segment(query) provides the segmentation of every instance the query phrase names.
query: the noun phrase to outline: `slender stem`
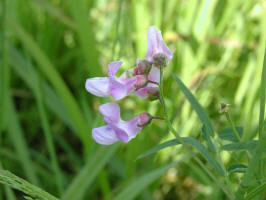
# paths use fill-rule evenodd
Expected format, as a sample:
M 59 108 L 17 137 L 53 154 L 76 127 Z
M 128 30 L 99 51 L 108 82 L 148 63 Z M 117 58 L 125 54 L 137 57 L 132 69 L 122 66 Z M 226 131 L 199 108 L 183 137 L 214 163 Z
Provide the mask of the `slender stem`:
M 232 128 L 234 134 L 238 141 L 242 140 L 241 139 L 239 135 L 238 131 L 237 131 L 235 126 L 230 115 L 229 111 L 226 111 L 225 113 L 226 117 Z
M 154 84 L 159 85 L 158 82 L 153 82 L 155 81 L 148 80 L 148 83 L 150 83 Z
M 209 171 L 207 167 L 203 164 L 201 160 L 194 155 L 192 151 L 179 135 L 175 129 L 174 129 L 168 116 L 166 107 L 164 99 L 163 88 L 163 67 L 164 66 L 160 65 L 160 78 L 159 89 L 160 95 L 159 99 L 161 104 L 162 105 L 165 118 L 167 125 L 170 131 L 176 138 L 189 152 L 192 156 L 192 157 L 204 170 L 216 183 L 225 193 L 229 198 L 229 199 L 233 200 L 235 199 L 232 195 L 225 187 L 222 183 L 220 183 L 218 179 L 213 175 L 211 171 Z
M 230 124 L 232 128 L 233 132 L 235 136 L 239 143 L 241 140 L 240 136 L 239 134 L 232 119 L 230 114 L 228 110 L 225 112 L 224 112 L 228 121 Z M 246 151 L 247 157 L 249 161 L 251 157 L 251 156 L 250 152 Z
M 166 118 L 160 117 L 153 116 L 152 119 L 165 120 L 165 119 Z

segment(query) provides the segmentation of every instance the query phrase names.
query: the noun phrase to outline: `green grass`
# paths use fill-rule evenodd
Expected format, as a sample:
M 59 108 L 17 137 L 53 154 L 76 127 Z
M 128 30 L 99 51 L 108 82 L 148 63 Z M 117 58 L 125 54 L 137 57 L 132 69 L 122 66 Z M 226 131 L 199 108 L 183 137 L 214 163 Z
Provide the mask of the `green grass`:
M 23 194 L 32 198 L 40 198 L 48 194 L 48 198 L 73 199 L 171 199 L 223 199 L 227 198 L 217 182 L 222 184 L 229 193 L 239 199 L 265 199 L 265 154 L 265 73 L 266 13 L 264 0 L 229 1 L 207 0 L 167 0 L 131 0 L 92 1 L 86 0 L 0 0 L 0 168 L 12 172 L 1 171 L 0 180 L 5 186 L 0 188 L 0 199 L 23 199 Z M 205 170 L 189 157 L 186 148 L 176 144 L 164 121 L 155 121 L 143 129 L 136 139 L 127 144 L 118 143 L 112 146 L 102 147 L 95 143 L 91 136 L 91 129 L 104 124 L 103 118 L 99 115 L 98 106 L 104 102 L 114 101 L 110 98 L 99 98 L 87 93 L 84 86 L 87 77 L 106 76 L 108 62 L 121 59 L 124 63 L 122 69 L 128 69 L 136 65 L 136 58 L 145 58 L 147 29 L 152 24 L 162 31 L 164 39 L 174 53 L 174 57 L 164 71 L 164 99 L 173 127 L 182 137 L 194 142 L 187 142 L 193 153 L 204 165 Z M 123 119 L 129 119 L 138 114 L 146 111 L 156 116 L 163 116 L 163 110 L 158 101 L 150 102 L 131 95 L 119 102 Z M 233 125 L 243 127 L 240 141 L 235 141 L 235 136 L 229 135 L 231 139 L 227 140 L 217 134 L 231 126 L 225 115 L 219 113 L 220 102 L 230 104 L 229 108 Z M 179 78 L 174 80 L 172 74 Z

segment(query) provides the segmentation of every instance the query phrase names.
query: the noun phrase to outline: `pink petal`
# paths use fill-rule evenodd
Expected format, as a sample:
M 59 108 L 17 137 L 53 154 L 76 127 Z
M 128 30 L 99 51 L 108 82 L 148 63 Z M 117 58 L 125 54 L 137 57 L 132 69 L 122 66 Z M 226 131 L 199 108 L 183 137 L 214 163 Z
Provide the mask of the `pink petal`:
M 134 89 L 134 85 L 136 81 L 136 77 L 131 77 L 133 78 L 118 78 L 119 82 L 121 83 L 126 87 L 127 91 L 128 94 L 132 92 Z
M 158 86 L 154 84 L 150 83 L 149 83 L 146 87 L 138 89 L 139 90 L 135 91 L 135 94 L 140 97 L 144 99 L 152 98 L 153 97 L 149 95 L 157 94 L 154 92 L 158 92 Z
M 117 80 L 118 79 L 114 77 L 110 77 L 110 81 L 109 92 L 114 99 L 117 100 L 121 99 L 128 95 L 128 91 L 126 85 L 121 83 Z
M 111 126 L 112 128 L 115 132 L 118 139 L 119 139 L 125 143 L 127 143 L 129 141 L 129 137 L 126 131 L 127 130 L 124 130 L 118 127 L 117 124 L 110 124 L 110 128 Z
M 129 141 L 133 138 L 135 138 L 137 134 L 141 131 L 142 128 L 138 126 L 139 117 L 136 117 L 132 119 L 132 120 L 120 122 L 117 125 L 117 127 L 125 131 L 128 136 L 128 141 Z
M 85 87 L 87 91 L 94 95 L 101 97 L 105 97 L 110 95 L 109 92 L 109 78 L 107 77 L 97 77 L 93 78 L 90 78 L 86 80 Z
M 159 83 L 160 81 L 160 69 L 154 66 L 152 66 L 151 70 L 148 76 L 148 79 L 154 82 L 155 82 Z
M 116 73 L 122 64 L 122 62 L 120 61 L 113 61 L 115 62 L 110 62 L 108 65 L 108 74 L 111 78 L 111 76 L 115 76 Z
M 108 123 L 118 123 L 120 120 L 120 108 L 118 104 L 116 103 L 108 103 L 101 105 L 99 108 L 99 110 L 104 117 L 104 120 Z
M 169 62 L 172 58 L 172 53 L 166 45 L 163 40 L 161 33 L 162 32 L 158 30 L 153 26 L 152 26 L 148 29 L 147 40 L 147 46 L 146 59 L 149 59 L 147 60 L 151 61 L 153 60 L 153 56 L 158 53 L 162 53 L 165 54 L 166 57 Z
M 103 126 L 96 128 L 95 127 L 92 131 L 92 135 L 95 141 L 100 144 L 104 145 L 108 145 L 112 144 L 117 141 L 119 140 L 114 130 L 108 125 L 104 126 Z

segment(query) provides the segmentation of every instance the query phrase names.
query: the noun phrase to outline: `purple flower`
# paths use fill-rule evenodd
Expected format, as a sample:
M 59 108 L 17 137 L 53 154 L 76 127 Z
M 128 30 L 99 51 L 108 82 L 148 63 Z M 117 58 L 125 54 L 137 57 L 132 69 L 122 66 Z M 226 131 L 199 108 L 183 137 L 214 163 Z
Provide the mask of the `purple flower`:
M 88 92 L 100 97 L 104 97 L 111 96 L 116 100 L 122 99 L 134 90 L 134 85 L 136 81 L 136 77 L 128 78 L 122 75 L 121 77 L 115 77 L 116 73 L 122 64 L 122 62 L 118 61 L 113 62 L 109 63 L 108 68 L 108 76 L 110 77 L 100 77 L 90 78 L 86 80 L 85 86 Z
M 165 55 L 167 61 L 169 62 L 172 58 L 172 53 L 166 45 L 163 40 L 161 33 L 161 31 L 157 30 L 154 26 L 150 26 L 152 27 L 149 27 L 147 37 L 147 46 L 146 59 L 149 61 L 154 61 L 154 55 L 158 54 L 162 54 Z
M 123 141 L 125 143 L 129 142 L 131 139 L 135 138 L 138 133 L 140 132 L 143 127 L 147 125 L 151 121 L 152 117 L 147 113 L 142 113 L 136 117 L 131 120 L 127 121 L 125 121 L 121 120 L 120 115 L 120 109 L 117 103 L 107 103 L 102 105 L 99 108 L 100 113 L 103 115 L 105 121 L 106 121 L 107 125 L 92 129 L 92 133 L 93 137 L 96 142 L 103 145 L 109 145 L 119 140 Z

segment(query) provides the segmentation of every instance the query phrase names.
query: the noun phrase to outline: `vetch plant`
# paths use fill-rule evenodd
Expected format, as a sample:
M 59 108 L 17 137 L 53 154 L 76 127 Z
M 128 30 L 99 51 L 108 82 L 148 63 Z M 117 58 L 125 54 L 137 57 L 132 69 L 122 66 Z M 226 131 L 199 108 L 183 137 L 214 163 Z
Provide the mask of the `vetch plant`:
M 168 199 L 266 200 L 266 148 L 265 110 L 266 68 L 265 63 L 266 27 L 266 6 L 263 0 L 253 1 L 117 1 L 62 1 L 58 3 L 46 0 L 28 1 L 14 1 L 2 0 L 0 4 L 0 153 L 0 199 L 46 199 L 55 200 L 110 199 L 114 200 L 153 199 Z M 143 28 L 152 22 L 159 26 Z M 101 63 L 105 59 L 110 59 L 104 67 Z M 85 84 L 87 77 L 86 88 L 79 87 Z M 159 24 L 164 28 L 160 32 Z M 178 13 L 176 8 L 182 8 Z
M 119 61 L 115 61 L 108 64 L 108 77 L 102 77 L 90 78 L 86 80 L 85 87 L 87 91 L 97 96 L 102 97 L 112 96 L 116 100 L 122 99 L 134 91 L 135 94 L 143 99 L 154 100 L 159 99 L 162 103 L 162 101 L 158 87 L 161 83 L 161 79 L 162 71 L 161 67 L 165 67 L 172 58 L 172 53 L 168 48 L 162 38 L 161 32 L 152 26 L 148 31 L 148 46 L 145 60 L 137 60 L 137 66 L 131 70 L 126 71 L 119 77 L 115 76 L 122 63 Z M 99 109 L 108 125 L 92 129 L 92 133 L 93 137 L 97 143 L 104 145 L 109 145 L 119 140 L 120 140 L 126 143 L 137 136 L 143 127 L 149 124 L 152 119 L 164 119 L 159 117 L 154 117 L 145 112 L 140 114 L 131 120 L 127 121 L 122 121 L 120 118 L 120 109 L 118 104 L 114 103 L 106 103 L 108 104 L 101 105 Z
M 91 93 L 103 97 L 112 95 L 115 100 L 123 98 L 131 93 L 148 100 L 159 100 L 163 110 L 164 117 L 153 117 L 145 112 L 128 121 L 124 121 L 120 119 L 120 109 L 117 103 L 108 103 L 100 106 L 99 110 L 104 117 L 107 125 L 92 129 L 92 135 L 96 142 L 104 145 L 108 145 L 120 140 L 126 143 L 135 138 L 142 128 L 149 124 L 151 120 L 156 118 L 165 120 L 168 130 L 174 135 L 175 139 L 160 144 L 139 156 L 138 159 L 145 157 L 167 147 L 182 144 L 190 156 L 223 191 L 226 195 L 228 199 L 249 199 L 260 194 L 262 190 L 266 188 L 265 183 L 265 163 L 262 156 L 265 151 L 265 133 L 263 133 L 264 110 L 265 102 L 265 82 L 266 72 L 265 59 L 263 68 L 261 98 L 260 123 L 259 128 L 260 136 L 259 141 L 253 140 L 243 140 L 243 127 L 236 127 L 229 113 L 228 104 L 221 104 L 220 113 L 225 115 L 231 127 L 218 132 L 218 137 L 215 137 L 216 133 L 206 112 L 190 91 L 178 77 L 173 75 L 175 81 L 197 114 L 202 124 L 201 132 L 204 143 L 191 137 L 181 137 L 179 133 L 174 128 L 168 116 L 167 106 L 165 102 L 163 88 L 163 71 L 173 57 L 172 53 L 164 42 L 160 31 L 153 26 L 148 29 L 147 50 L 145 60 L 137 60 L 137 66 L 123 73 L 121 77 L 117 78 L 115 74 L 122 62 L 114 62 L 110 63 L 108 72 L 109 78 L 95 78 L 87 79 L 86 84 L 86 89 Z M 221 156 L 221 151 L 237 151 L 239 150 L 245 151 L 247 165 L 241 162 L 226 166 Z M 232 187 L 233 182 L 231 178 L 234 173 L 244 173 L 243 181 L 238 183 L 238 186 Z M 201 155 L 212 167 L 211 169 L 192 151 L 191 146 L 195 148 Z M 230 144 L 224 144 L 224 141 L 230 141 Z M 233 190 L 238 188 L 238 191 Z M 257 159 L 254 157 L 259 156 Z M 247 180 L 250 180 L 249 184 Z

